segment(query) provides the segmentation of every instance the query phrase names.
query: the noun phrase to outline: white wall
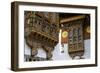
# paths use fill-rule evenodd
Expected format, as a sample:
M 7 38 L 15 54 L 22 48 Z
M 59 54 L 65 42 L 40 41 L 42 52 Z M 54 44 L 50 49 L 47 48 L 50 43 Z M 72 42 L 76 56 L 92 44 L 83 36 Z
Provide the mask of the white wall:
M 88 39 L 89 40 L 85 40 L 84 43 L 85 53 L 84 54 L 84 58 L 89 59 L 90 57 L 90 47 L 91 49 L 90 44 L 90 40 Z
M 65 52 L 61 52 L 60 48 L 59 50 L 59 45 L 58 43 L 53 52 L 53 56 L 52 59 L 55 60 L 68 60 L 72 58 L 69 56 L 67 49 L 68 51 L 68 44 L 64 44 L 64 48 L 61 48 L 64 50 L 61 50 Z
M 59 45 L 58 43 L 55 47 L 54 51 L 52 52 L 53 56 L 52 59 L 55 60 L 69 60 L 73 59 L 69 56 L 68 51 L 68 44 L 64 44 L 64 48 L 63 46 L 62 49 L 64 52 L 61 52 L 60 48 L 59 50 Z M 84 46 L 85 52 L 83 57 L 86 59 L 89 59 L 90 57 L 90 39 L 86 39 L 88 40 L 84 40 Z M 35 56 L 46 58 L 46 52 L 41 48 L 38 49 L 38 54 Z M 26 44 L 25 42 L 25 55 L 31 55 L 31 50 L 30 49 Z
M 36 56 L 44 58 L 46 58 L 46 52 L 41 48 L 38 49 L 38 54 Z
M 14 72 L 10 70 L 11 54 L 11 13 L 10 11 L 11 7 L 10 5 L 11 1 L 15 1 L 13 0 L 0 0 L 0 73 L 14 73 Z M 62 69 L 46 70 L 32 71 L 20 72 L 23 73 L 34 73 L 32 72 L 37 73 L 55 73 L 59 72 L 64 73 L 68 72 L 69 73 L 100 73 L 100 57 L 98 57 L 98 65 L 99 63 L 98 67 L 92 67 L 78 68 L 74 68 Z M 98 19 L 100 19 L 100 0 L 26 0 L 29 1 L 40 2 L 55 3 L 69 4 L 73 4 L 86 5 L 91 5 L 95 6 L 97 5 L 99 6 L 98 10 L 99 8 L 98 13 L 99 13 L 98 15 Z M 98 45 L 98 52 L 100 52 L 100 45 Z M 100 38 L 98 38 L 99 42 L 97 43 L 100 43 Z M 21 1 L 27 1 L 25 0 L 18 0 Z M 98 24 L 100 24 L 100 21 L 98 21 Z M 100 33 L 97 34 L 99 34 L 98 37 L 100 37 Z M 98 56 L 100 56 L 100 53 L 98 53 Z M 97 26 L 100 27 L 100 25 Z M 100 31 L 100 29 L 97 30 Z
M 59 48 L 59 44 L 57 44 L 57 46 L 55 48 L 53 52 L 53 55 L 52 59 L 55 60 L 69 60 L 73 59 L 69 56 L 68 51 L 68 44 L 64 44 L 64 47 L 62 48 L 64 51 L 62 54 Z M 85 52 L 83 57 L 86 59 L 89 59 L 90 57 L 90 40 L 89 39 L 84 41 L 84 46 Z
M 25 41 L 25 50 L 24 48 L 25 52 L 24 50 L 25 55 L 31 55 L 31 49 L 30 48 L 26 43 Z

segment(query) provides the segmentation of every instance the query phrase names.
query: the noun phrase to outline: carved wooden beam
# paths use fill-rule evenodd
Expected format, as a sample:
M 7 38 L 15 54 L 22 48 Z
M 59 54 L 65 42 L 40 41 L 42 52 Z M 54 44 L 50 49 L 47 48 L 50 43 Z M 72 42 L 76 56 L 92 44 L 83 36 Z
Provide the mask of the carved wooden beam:
M 85 15 L 78 15 L 76 16 L 71 17 L 67 18 L 63 18 L 65 19 L 60 20 L 60 24 L 68 22 L 73 21 L 80 19 L 84 19 L 85 17 Z

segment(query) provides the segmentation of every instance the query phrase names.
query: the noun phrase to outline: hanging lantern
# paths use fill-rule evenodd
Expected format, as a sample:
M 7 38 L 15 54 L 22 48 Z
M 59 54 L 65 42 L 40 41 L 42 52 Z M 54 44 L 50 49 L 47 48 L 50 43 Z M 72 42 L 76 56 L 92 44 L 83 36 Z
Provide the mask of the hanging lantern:
M 68 31 L 67 30 L 63 30 L 62 33 L 61 38 L 62 36 L 61 41 L 63 43 L 67 43 L 68 41 Z
M 62 38 L 67 38 L 68 34 L 68 32 L 67 31 L 63 31 L 62 34 Z

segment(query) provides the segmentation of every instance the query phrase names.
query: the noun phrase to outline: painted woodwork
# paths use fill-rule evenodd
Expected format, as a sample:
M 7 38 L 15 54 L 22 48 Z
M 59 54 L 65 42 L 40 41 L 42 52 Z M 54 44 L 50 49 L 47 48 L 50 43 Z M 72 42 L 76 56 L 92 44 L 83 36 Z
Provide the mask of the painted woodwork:
M 68 50 L 69 54 L 72 58 L 73 60 L 75 56 L 79 56 L 81 59 L 81 57 L 84 53 L 84 44 L 83 33 L 83 29 L 84 19 L 80 19 L 82 20 L 77 20 L 69 22 L 65 22 L 67 23 L 63 22 L 65 23 L 61 24 L 61 29 L 63 30 L 67 30 L 68 34 L 68 37 L 66 37 L 68 44 Z M 62 44 L 65 43 L 62 39 Z M 67 38 L 68 38 L 68 39 L 67 40 Z
M 25 39 L 27 44 L 31 49 L 31 58 L 35 58 L 34 57 L 38 52 L 37 53 L 38 48 L 42 48 L 46 53 L 47 56 L 46 57 L 47 61 L 48 59 L 49 61 L 52 56 L 52 52 L 54 48 L 54 46 L 56 46 L 58 42 L 58 30 L 59 26 L 57 21 L 60 19 L 58 19 L 58 15 L 57 13 L 47 12 L 37 12 L 29 11 L 25 11 L 25 15 L 24 13 L 25 19 L 25 29 L 24 27 L 25 33 L 24 32 L 25 36 Z

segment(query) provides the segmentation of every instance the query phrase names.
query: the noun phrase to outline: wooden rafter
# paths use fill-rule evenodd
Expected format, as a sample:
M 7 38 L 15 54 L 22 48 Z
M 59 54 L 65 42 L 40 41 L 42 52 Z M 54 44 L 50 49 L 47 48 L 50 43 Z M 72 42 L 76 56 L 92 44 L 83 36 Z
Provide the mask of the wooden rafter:
M 84 19 L 85 17 L 85 15 L 78 15 L 76 16 L 71 17 L 67 18 L 63 18 L 65 19 L 60 20 L 60 24 L 68 22 L 73 21 L 80 19 Z

